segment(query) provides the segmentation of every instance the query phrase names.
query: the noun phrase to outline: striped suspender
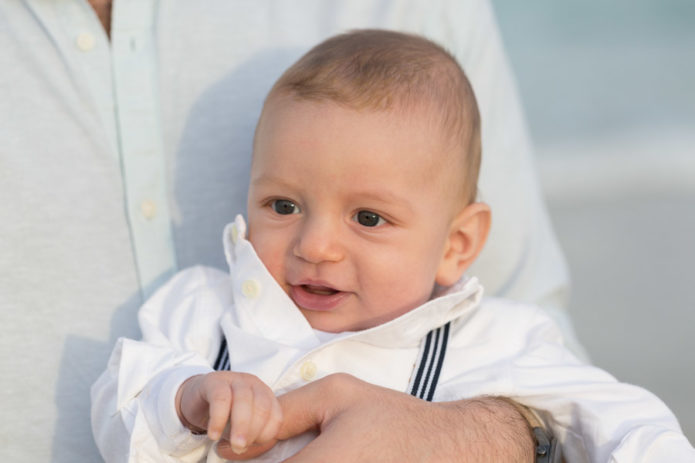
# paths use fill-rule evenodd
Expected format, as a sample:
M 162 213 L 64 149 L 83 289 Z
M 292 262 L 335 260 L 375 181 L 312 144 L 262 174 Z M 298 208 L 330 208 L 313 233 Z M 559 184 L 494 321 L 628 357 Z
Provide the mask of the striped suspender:
M 450 325 L 450 321 L 443 326 L 429 332 L 423 341 L 423 345 L 416 367 L 416 374 L 409 388 L 411 395 L 428 401 L 432 401 L 444 360 L 449 337 Z
M 222 336 L 222 343 L 221 343 L 217 358 L 214 363 L 213 367 L 215 371 L 226 371 L 230 370 L 230 364 L 228 351 L 226 339 L 223 333 Z
M 423 341 L 418 361 L 415 368 L 416 373 L 414 378 L 408 388 L 411 395 L 428 401 L 432 401 L 444 360 L 449 336 L 450 326 L 450 322 L 442 326 L 429 332 Z M 223 337 L 217 358 L 214 364 L 214 370 L 219 371 L 230 370 L 230 365 L 226 339 Z

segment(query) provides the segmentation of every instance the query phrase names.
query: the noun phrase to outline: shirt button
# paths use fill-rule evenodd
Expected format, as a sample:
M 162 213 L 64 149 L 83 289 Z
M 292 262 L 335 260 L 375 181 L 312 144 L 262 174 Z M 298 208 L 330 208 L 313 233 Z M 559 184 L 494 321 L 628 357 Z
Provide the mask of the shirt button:
M 148 220 L 152 219 L 156 213 L 156 205 L 154 201 L 150 200 L 144 200 L 141 204 L 141 212 L 144 218 Z
M 230 233 L 230 237 L 233 244 L 237 244 L 239 237 L 239 233 L 238 228 L 235 223 L 231 226 Z
M 243 282 L 241 288 L 242 294 L 246 297 L 250 299 L 256 298 L 260 292 L 260 284 L 255 280 L 250 279 Z
M 317 371 L 317 367 L 315 363 L 311 361 L 305 361 L 300 368 L 300 374 L 302 378 L 306 381 L 311 381 L 316 375 Z
M 83 32 L 77 35 L 76 44 L 79 49 L 86 52 L 92 50 L 95 45 L 95 39 L 93 35 L 87 32 Z

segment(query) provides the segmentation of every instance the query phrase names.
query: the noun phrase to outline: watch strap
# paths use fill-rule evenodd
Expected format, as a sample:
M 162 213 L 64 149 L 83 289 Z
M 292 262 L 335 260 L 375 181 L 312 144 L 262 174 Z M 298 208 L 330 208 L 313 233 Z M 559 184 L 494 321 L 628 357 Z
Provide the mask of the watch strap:
M 527 422 L 530 428 L 534 441 L 535 450 L 534 463 L 559 463 L 563 462 L 561 448 L 560 444 L 552 433 L 534 411 L 529 408 L 511 400 L 510 401 L 524 418 Z

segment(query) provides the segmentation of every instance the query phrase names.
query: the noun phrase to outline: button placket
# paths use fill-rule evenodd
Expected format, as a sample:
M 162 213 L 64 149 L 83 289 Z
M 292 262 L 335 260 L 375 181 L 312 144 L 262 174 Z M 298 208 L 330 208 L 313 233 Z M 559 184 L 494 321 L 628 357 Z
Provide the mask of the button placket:
M 167 279 L 176 269 L 176 252 L 172 227 L 175 221 L 171 218 L 166 164 L 161 125 L 159 84 L 157 68 L 157 43 L 156 24 L 157 2 L 150 0 L 114 2 L 110 42 L 108 46 L 112 79 L 111 91 L 117 108 L 115 112 L 119 153 L 133 246 L 141 286 L 144 296 L 148 296 L 162 281 Z M 101 42 L 97 42 L 95 50 L 102 47 Z

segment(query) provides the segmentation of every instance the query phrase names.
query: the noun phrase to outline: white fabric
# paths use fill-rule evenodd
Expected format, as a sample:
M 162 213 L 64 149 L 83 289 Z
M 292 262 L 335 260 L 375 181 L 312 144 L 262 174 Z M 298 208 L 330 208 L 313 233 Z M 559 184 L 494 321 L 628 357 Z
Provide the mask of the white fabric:
M 472 80 L 482 111 L 484 157 L 480 185 L 482 198 L 491 204 L 494 217 L 491 237 L 474 269 L 490 292 L 539 304 L 566 320 L 563 310 L 568 277 L 536 185 L 529 142 L 488 0 L 290 0 L 114 0 L 110 41 L 86 0 L 1 0 L 0 5 L 0 311 L 0 369 L 3 373 L 0 410 L 11 419 L 0 420 L 1 454 L 8 461 L 94 462 L 100 460 L 89 429 L 89 388 L 104 367 L 117 336 L 139 337 L 134 315 L 144 299 L 177 269 L 197 264 L 223 268 L 218 238 L 221 229 L 244 207 L 252 133 L 265 93 L 287 65 L 326 36 L 355 27 L 386 27 L 422 33 L 444 44 L 457 56 Z
M 225 232 L 225 247 L 231 276 L 213 268 L 197 267 L 180 272 L 144 305 L 139 315 L 144 341 L 120 340 L 104 374 L 93 387 L 93 423 L 97 441 L 107 461 L 121 461 L 136 441 L 139 453 L 147 448 L 149 460 L 132 453 L 129 461 L 198 461 L 209 443 L 189 433 L 179 422 L 174 407 L 175 392 L 190 373 L 211 371 L 223 334 L 227 341 L 232 371 L 255 374 L 279 394 L 306 384 L 301 368 L 309 361 L 317 367 L 316 379 L 335 372 L 346 372 L 371 383 L 406 392 L 422 339 L 430 330 L 452 320 L 451 338 L 434 401 L 448 401 L 483 395 L 507 396 L 538 411 L 561 441 L 568 462 L 636 462 L 695 461 L 695 451 L 682 434 L 674 416 L 659 399 L 641 388 L 621 383 L 602 370 L 582 363 L 563 346 L 561 334 L 554 324 L 540 309 L 499 299 L 481 300 L 482 288 L 475 277 L 465 280 L 460 286 L 398 318 L 368 330 L 340 334 L 323 343 L 283 290 L 275 283 L 244 236 L 244 221 L 239 217 Z M 281 443 L 254 462 L 276 462 L 290 456 L 307 443 L 307 435 Z M 258 292 L 243 291 L 252 281 Z M 157 447 L 162 454 L 155 458 Z

